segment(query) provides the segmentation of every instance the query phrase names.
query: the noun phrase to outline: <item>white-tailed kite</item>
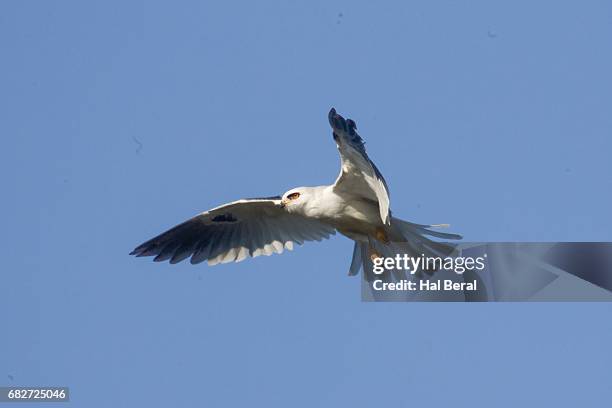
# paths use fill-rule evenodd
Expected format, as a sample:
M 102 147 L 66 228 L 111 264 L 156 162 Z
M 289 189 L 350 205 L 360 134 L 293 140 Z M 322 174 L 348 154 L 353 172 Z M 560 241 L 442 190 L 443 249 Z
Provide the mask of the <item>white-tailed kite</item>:
M 302 187 L 291 189 L 281 196 L 238 200 L 201 213 L 135 248 L 130 255 L 142 256 L 155 256 L 154 261 L 169 261 L 174 264 L 189 258 L 193 265 L 205 261 L 210 265 L 235 261 L 239 262 L 246 258 L 283 252 L 284 248 L 293 250 L 293 244 L 328 238 L 337 231 L 355 241 L 354 251 L 349 274 L 354 275 L 373 258 L 396 251 L 399 244 L 403 251 L 412 253 L 416 256 L 425 253 L 448 253 L 449 246 L 426 238 L 425 235 L 446 239 L 462 239 L 459 235 L 433 231 L 429 228 L 447 226 L 415 224 L 393 217 L 391 213 L 388 186 L 381 173 L 367 155 L 363 140 L 356 131 L 357 127 L 353 120 L 345 119 L 332 108 L 329 114 L 329 120 L 341 159 L 341 171 L 334 184 L 328 186 Z

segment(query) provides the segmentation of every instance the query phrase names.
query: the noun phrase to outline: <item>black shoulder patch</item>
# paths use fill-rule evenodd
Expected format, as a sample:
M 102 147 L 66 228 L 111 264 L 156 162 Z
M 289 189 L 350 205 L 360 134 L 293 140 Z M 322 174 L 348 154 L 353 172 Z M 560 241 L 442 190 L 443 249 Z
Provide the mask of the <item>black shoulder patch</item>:
M 280 196 L 272 196 L 270 197 L 264 197 L 248 198 L 245 200 L 279 200 L 283 198 Z
M 236 222 L 237 220 L 230 212 L 223 214 L 215 216 L 212 220 L 214 222 Z

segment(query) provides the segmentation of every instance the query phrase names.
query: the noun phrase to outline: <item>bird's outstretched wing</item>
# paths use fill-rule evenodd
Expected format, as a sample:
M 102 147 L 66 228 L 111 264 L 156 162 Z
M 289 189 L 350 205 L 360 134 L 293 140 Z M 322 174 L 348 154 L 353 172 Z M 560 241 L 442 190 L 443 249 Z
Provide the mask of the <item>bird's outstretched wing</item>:
M 335 234 L 335 229 L 317 220 L 286 212 L 281 205 L 281 196 L 257 199 L 244 199 L 223 205 L 202 213 L 142 244 L 133 250 L 129 255 L 144 256 L 155 256 L 154 261 L 164 261 L 169 260 L 171 264 L 180 262 L 191 256 L 191 263 L 196 264 L 206 260 L 211 265 L 235 261 L 239 262 L 246 258 L 283 252 L 284 248 L 293 250 L 293 242 L 301 245 L 304 241 L 321 240 Z
M 333 131 L 333 136 L 338 148 L 341 159 L 341 171 L 334 185 L 334 190 L 363 197 L 378 202 L 381 219 L 385 224 L 390 225 L 390 203 L 388 187 L 382 175 L 375 165 L 369 158 L 366 152 L 363 140 L 356 131 L 356 123 L 350 119 L 344 119 L 333 107 L 329 113 L 329 121 Z

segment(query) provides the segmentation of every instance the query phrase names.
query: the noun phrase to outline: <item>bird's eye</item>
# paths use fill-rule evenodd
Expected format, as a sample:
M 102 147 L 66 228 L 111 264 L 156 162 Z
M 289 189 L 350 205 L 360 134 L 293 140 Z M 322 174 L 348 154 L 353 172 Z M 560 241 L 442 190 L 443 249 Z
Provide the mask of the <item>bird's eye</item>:
M 290 200 L 294 200 L 298 198 L 299 198 L 300 194 L 299 192 L 295 192 L 290 194 L 286 197 Z

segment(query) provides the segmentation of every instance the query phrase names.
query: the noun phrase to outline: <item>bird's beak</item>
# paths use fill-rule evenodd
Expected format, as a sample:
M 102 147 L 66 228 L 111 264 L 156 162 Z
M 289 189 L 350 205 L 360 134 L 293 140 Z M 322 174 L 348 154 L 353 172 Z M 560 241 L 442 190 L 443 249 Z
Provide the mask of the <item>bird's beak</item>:
M 288 200 L 284 199 L 282 200 L 281 201 L 280 206 L 281 208 L 285 208 L 288 202 Z

